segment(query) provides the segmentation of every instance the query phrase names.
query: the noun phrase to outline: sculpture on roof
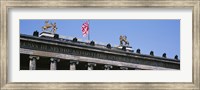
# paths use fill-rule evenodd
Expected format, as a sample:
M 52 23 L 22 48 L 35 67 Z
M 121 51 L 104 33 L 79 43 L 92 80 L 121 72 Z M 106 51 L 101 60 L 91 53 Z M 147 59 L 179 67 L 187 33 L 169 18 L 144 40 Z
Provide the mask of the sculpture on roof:
M 52 32 L 50 33 L 55 33 L 57 29 L 56 23 L 52 24 L 51 22 L 51 25 L 47 19 L 45 22 L 45 26 L 42 26 L 42 30 L 45 31 Z M 48 29 L 53 28 L 50 30 Z
M 52 27 L 51 24 L 47 23 L 50 21 L 46 20 L 48 21 L 45 21 L 45 26 L 42 27 L 43 31 L 47 30 Z
M 123 45 L 128 46 L 129 46 L 129 43 L 127 39 L 127 36 L 123 35 L 125 36 L 120 35 L 120 46 L 125 46 Z M 124 41 L 124 45 L 123 43 Z
M 52 25 L 52 29 L 53 31 L 51 32 L 55 33 L 57 29 L 56 23 L 52 24 L 50 25 Z

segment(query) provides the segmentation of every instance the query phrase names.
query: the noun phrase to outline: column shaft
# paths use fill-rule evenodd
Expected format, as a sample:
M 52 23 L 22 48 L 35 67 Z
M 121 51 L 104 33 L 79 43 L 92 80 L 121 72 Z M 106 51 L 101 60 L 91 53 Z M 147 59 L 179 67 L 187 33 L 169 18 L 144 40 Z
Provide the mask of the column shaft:
M 61 61 L 59 60 L 61 59 L 54 58 L 50 58 L 51 61 L 50 66 L 50 70 L 57 70 L 57 62 Z
M 88 70 L 93 70 L 93 66 L 88 66 Z
M 77 61 L 70 61 L 70 70 L 76 70 L 76 64 L 80 63 Z
M 88 63 L 88 70 L 93 70 L 95 68 L 93 67 L 97 65 L 94 63 Z
M 50 68 L 50 70 L 56 70 L 57 68 L 57 64 L 55 60 L 53 61 L 51 61 Z
M 33 58 L 31 60 L 30 58 L 29 65 L 29 70 L 36 70 L 36 60 L 37 59 Z
M 30 60 L 29 61 L 29 70 L 36 70 L 36 60 L 40 59 L 39 58 L 38 56 L 29 56 Z
M 70 70 L 76 70 L 76 65 L 74 64 L 70 64 Z

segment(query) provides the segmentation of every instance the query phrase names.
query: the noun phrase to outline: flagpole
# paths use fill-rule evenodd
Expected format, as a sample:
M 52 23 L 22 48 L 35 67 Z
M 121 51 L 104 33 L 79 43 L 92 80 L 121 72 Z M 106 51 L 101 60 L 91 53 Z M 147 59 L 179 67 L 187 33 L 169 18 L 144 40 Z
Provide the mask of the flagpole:
M 90 26 L 89 19 L 88 21 L 88 28 L 89 26 L 88 34 L 88 42 L 90 39 L 90 29 L 89 24 Z

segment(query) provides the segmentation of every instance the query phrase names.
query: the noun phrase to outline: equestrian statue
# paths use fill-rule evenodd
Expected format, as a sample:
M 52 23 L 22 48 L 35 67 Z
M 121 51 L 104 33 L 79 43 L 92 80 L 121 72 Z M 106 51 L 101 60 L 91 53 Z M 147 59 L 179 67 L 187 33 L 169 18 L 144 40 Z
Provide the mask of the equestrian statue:
M 50 25 L 48 19 L 46 22 L 45 20 L 45 26 L 42 27 L 43 32 L 44 31 L 48 31 L 49 32 L 55 33 L 58 28 L 57 29 L 56 23 L 52 24 L 52 22 Z M 50 32 L 49 30 L 51 28 L 52 28 Z

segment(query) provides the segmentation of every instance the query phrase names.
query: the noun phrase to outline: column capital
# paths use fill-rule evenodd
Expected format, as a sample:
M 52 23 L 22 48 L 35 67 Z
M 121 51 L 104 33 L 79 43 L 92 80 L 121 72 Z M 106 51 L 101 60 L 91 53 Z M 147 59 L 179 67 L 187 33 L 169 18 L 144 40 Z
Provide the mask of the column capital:
M 58 58 L 52 58 L 54 57 L 50 58 L 51 62 L 55 62 L 53 61 L 59 62 L 61 60 Z
M 29 58 L 31 59 L 36 58 L 34 59 L 39 60 L 40 57 L 38 56 L 34 56 L 30 55 Z
M 96 63 L 88 63 L 88 66 L 91 67 L 96 66 Z
M 104 65 L 105 69 L 105 70 L 109 70 L 110 69 L 114 67 L 111 65 Z
M 120 67 L 121 70 L 128 70 L 128 67 Z
M 79 61 L 70 60 L 70 64 L 79 64 Z

